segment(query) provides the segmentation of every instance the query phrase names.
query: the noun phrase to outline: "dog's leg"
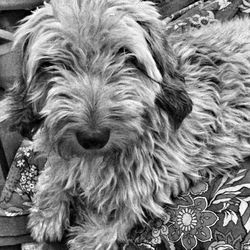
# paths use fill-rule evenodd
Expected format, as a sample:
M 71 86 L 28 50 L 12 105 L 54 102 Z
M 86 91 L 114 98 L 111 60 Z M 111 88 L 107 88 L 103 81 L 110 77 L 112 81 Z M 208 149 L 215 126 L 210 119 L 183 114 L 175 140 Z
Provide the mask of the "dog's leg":
M 69 242 L 70 250 L 118 250 L 117 241 L 125 241 L 128 231 L 132 228 L 133 223 L 125 218 L 121 218 L 114 221 L 110 223 L 106 223 L 102 220 L 104 216 L 88 215 L 87 219 L 85 213 L 85 221 L 77 226 L 72 227 L 70 230 L 73 237 Z
M 89 230 L 88 226 L 84 225 L 82 226 L 77 227 L 73 228 L 75 237 L 73 239 L 69 241 L 70 250 L 117 250 L 118 248 L 116 243 L 117 237 L 117 233 L 115 229 L 110 227 L 97 228 L 95 231 L 91 230 Z M 92 232 L 92 236 L 90 235 Z
M 28 226 L 31 230 L 31 235 L 35 240 L 39 242 L 46 241 L 54 241 L 62 239 L 64 229 L 69 226 L 69 199 L 67 194 L 60 185 L 60 183 L 55 181 L 51 178 L 51 174 L 47 169 L 39 176 L 39 180 L 37 186 L 37 192 L 34 199 L 34 204 L 30 211 L 30 214 Z

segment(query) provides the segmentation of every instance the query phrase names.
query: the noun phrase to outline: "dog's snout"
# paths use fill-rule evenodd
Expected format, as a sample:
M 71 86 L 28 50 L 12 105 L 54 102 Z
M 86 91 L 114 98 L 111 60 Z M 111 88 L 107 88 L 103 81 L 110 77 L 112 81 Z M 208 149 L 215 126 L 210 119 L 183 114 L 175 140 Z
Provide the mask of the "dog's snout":
M 76 133 L 76 136 L 79 143 L 83 148 L 88 150 L 95 149 L 100 149 L 104 147 L 107 143 L 109 140 L 110 134 L 110 130 L 106 128 L 95 132 L 89 133 L 81 131 Z

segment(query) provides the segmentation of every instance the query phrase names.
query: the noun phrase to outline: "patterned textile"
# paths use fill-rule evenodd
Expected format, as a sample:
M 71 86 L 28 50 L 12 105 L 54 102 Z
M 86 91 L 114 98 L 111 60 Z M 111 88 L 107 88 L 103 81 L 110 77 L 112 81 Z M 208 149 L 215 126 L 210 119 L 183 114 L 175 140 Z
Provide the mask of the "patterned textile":
M 175 206 L 171 206 L 166 207 L 167 215 L 165 218 L 150 218 L 148 221 L 148 226 L 143 227 L 139 225 L 132 230 L 129 237 L 131 241 L 127 244 L 120 243 L 120 249 L 127 250 L 143 249 L 160 250 L 166 249 L 177 250 L 185 249 L 188 250 L 206 249 L 211 250 L 245 250 L 250 249 L 250 210 L 249 206 L 250 198 L 250 159 L 247 159 L 233 176 L 229 177 L 219 177 L 208 184 L 205 179 L 196 186 L 191 188 L 188 193 L 182 195 L 176 199 Z M 162 8 L 166 8 L 171 15 L 164 18 L 166 25 L 166 29 L 168 33 L 177 33 L 198 28 L 216 22 L 229 20 L 233 18 L 249 15 L 250 11 L 250 0 L 208 0 L 192 1 L 191 5 L 186 6 L 184 2 L 190 2 L 190 0 L 175 0 L 169 1 L 157 1 Z M 32 149 L 31 143 L 25 140 L 17 152 L 16 156 L 11 166 L 9 174 L 0 198 L 0 216 L 16 216 L 24 214 L 28 214 L 28 210 L 31 205 L 31 199 L 34 193 L 34 187 L 40 172 L 44 166 L 45 160 L 38 158 L 36 153 Z M 174 1 L 179 4 L 186 7 L 175 12 L 171 12 L 171 7 Z
M 168 33 L 176 32 L 180 33 L 185 31 L 199 28 L 215 22 L 229 20 L 235 17 L 241 17 L 247 15 L 249 15 L 250 11 L 250 0 L 211 0 L 207 1 L 203 0 L 200 0 L 172 14 L 164 19 L 167 25 L 167 29 Z
M 241 165 L 234 175 L 230 177 L 218 177 L 209 184 L 204 180 L 199 183 L 194 187 L 190 188 L 189 192 L 182 195 L 175 200 L 175 205 L 166 207 L 167 216 L 164 218 L 156 218 L 148 221 L 149 226 L 143 227 L 136 227 L 131 233 L 131 242 L 121 248 L 124 250 L 146 249 L 157 250 L 163 249 L 170 250 L 179 250 L 184 249 L 188 250 L 197 249 L 220 250 L 238 249 L 245 250 L 250 249 L 250 159 L 246 159 Z
M 21 146 L 18 150 L 15 157 L 10 169 L 6 182 L 1 194 L 0 201 L 0 216 L 15 216 L 19 215 L 28 214 L 28 209 L 31 205 L 31 199 L 34 193 L 34 189 L 38 178 L 39 172 L 43 167 L 44 161 L 40 159 L 36 159 L 36 155 L 32 149 L 31 143 L 28 141 L 24 141 Z

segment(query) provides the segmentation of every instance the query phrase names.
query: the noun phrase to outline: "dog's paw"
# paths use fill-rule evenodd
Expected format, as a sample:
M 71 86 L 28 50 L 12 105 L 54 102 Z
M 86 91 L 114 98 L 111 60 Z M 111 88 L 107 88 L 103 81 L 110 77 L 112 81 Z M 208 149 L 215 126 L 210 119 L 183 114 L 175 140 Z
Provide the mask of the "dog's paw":
M 97 244 L 96 242 L 85 242 L 87 241 L 82 242 L 78 242 L 74 240 L 70 240 L 68 246 L 69 246 L 69 250 L 117 250 L 119 249 L 117 243 L 101 243 Z
M 111 232 L 111 231 L 108 227 L 98 228 L 92 228 L 88 227 L 85 225 L 80 225 L 82 226 L 77 226 L 73 227 L 70 229 L 72 237 L 70 241 L 68 242 L 69 244 L 69 249 L 72 250 L 117 250 L 118 248 L 117 243 L 116 245 L 117 236 L 116 232 Z
M 71 244 L 69 244 L 69 250 L 117 250 L 119 249 L 117 244 L 115 243 L 111 244 L 113 245 L 107 244 L 101 244 L 94 246 L 88 245 L 85 243 L 81 245 L 77 244 L 75 244 L 71 242 Z
M 60 212 L 56 214 L 54 212 L 53 214 L 33 209 L 32 209 L 31 213 L 29 217 L 28 228 L 29 228 L 31 232 L 31 236 L 38 242 L 50 241 L 51 242 L 61 240 L 63 235 L 64 229 L 64 224 L 62 218 L 63 217 L 60 213 Z

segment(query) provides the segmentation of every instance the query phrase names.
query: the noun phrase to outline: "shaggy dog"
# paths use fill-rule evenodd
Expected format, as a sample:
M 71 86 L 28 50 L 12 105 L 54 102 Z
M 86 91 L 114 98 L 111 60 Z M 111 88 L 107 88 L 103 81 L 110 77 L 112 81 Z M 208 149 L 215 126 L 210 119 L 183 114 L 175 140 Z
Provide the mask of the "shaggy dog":
M 238 165 L 250 152 L 250 25 L 249 19 L 235 21 L 225 24 L 216 24 L 205 29 L 177 36 L 166 36 L 163 22 L 159 20 L 159 15 L 152 3 L 135 0 L 53 0 L 24 20 L 16 34 L 16 46 L 21 46 L 23 70 L 21 78 L 9 92 L 1 103 L 1 121 L 7 120 L 12 124 L 11 128 L 19 131 L 24 136 L 33 139 L 36 149 L 48 158 L 44 171 L 40 175 L 34 200 L 34 206 L 31 210 L 29 225 L 33 237 L 38 241 L 62 239 L 64 229 L 69 229 L 71 236 L 69 243 L 70 249 L 116 249 L 116 241 L 124 241 L 128 233 L 135 223 L 144 223 L 147 216 L 164 217 L 164 204 L 171 204 L 171 198 L 187 188 L 194 181 L 203 176 L 210 178 L 216 175 L 230 173 L 229 169 Z M 69 222 L 70 204 L 75 204 L 74 227 Z

